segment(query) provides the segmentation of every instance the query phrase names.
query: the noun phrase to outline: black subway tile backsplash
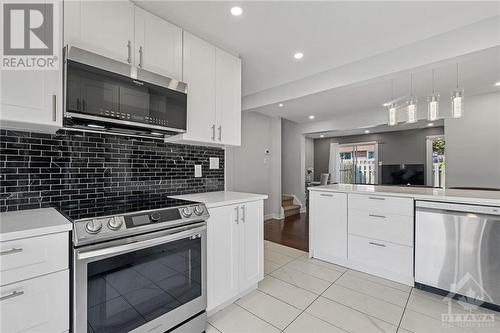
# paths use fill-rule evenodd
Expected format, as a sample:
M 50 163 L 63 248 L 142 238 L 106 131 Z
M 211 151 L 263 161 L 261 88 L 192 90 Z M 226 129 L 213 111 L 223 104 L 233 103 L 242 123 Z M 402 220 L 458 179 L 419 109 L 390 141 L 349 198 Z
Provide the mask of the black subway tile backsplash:
M 12 131 L 0 129 L 0 211 L 8 211 L 47 207 L 56 207 L 73 218 L 93 217 L 103 213 L 103 202 L 110 207 L 131 198 L 142 201 L 157 200 L 171 195 L 224 190 L 224 150 L 219 148 L 173 144 L 151 139 L 71 130 L 61 130 L 53 135 L 30 132 Z M 220 169 L 209 169 L 209 157 L 219 157 Z M 194 178 L 194 164 L 202 164 L 203 178 Z

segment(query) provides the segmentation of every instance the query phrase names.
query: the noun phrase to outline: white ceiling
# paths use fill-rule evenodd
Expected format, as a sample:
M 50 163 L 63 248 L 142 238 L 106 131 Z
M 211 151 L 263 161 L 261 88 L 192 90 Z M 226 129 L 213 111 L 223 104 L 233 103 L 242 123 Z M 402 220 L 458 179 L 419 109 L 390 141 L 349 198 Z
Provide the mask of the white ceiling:
M 371 2 L 296 1 L 292 2 L 276 1 L 136 1 L 140 6 L 173 23 L 217 45 L 240 55 L 243 62 L 243 94 L 247 95 L 261 91 L 378 54 L 462 27 L 500 14 L 500 2 L 479 2 L 475 1 L 451 2 L 411 2 L 407 1 L 395 2 Z M 229 9 L 236 4 L 244 8 L 244 13 L 239 17 L 230 16 Z M 304 53 L 304 58 L 298 62 L 293 59 L 294 52 L 299 50 Z M 368 101 L 369 97 L 357 96 Z
M 441 112 L 446 114 L 450 109 L 450 93 L 456 86 L 456 62 L 460 63 L 459 68 L 460 87 L 464 89 L 467 96 L 494 91 L 500 91 L 500 87 L 495 87 L 494 82 L 500 82 L 500 46 L 461 57 L 427 65 L 421 68 L 416 68 L 352 85 L 320 92 L 284 102 L 284 108 L 279 108 L 277 104 L 267 105 L 253 110 L 271 116 L 279 116 L 298 123 L 313 122 L 307 118 L 311 114 L 315 115 L 314 121 L 321 121 L 355 113 L 382 113 L 387 111 L 382 105 L 392 99 L 392 80 L 394 80 L 394 97 L 405 97 L 409 95 L 410 77 L 410 71 L 414 73 L 413 78 L 414 93 L 419 101 L 418 105 L 421 114 L 426 112 L 425 98 L 432 92 L 432 69 L 435 68 L 435 91 L 440 94 Z

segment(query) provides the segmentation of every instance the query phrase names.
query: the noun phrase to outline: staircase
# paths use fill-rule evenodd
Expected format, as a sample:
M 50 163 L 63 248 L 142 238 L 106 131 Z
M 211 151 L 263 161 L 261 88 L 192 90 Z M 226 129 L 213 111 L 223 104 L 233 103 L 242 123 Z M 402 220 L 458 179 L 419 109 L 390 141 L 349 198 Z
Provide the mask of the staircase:
M 291 216 L 298 214 L 300 214 L 300 210 L 301 206 L 299 205 L 294 204 L 294 197 L 292 196 L 286 195 L 282 195 L 282 206 L 284 210 L 284 214 L 285 218 Z

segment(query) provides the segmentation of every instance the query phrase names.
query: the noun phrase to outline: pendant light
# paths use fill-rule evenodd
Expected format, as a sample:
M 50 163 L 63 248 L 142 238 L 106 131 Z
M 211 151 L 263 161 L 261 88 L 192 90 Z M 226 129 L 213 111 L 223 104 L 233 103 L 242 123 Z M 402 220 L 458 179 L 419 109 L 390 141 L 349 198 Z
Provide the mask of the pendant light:
M 392 92 L 390 105 L 389 103 L 388 108 L 388 126 L 393 126 L 397 125 L 397 117 L 396 106 L 394 102 L 394 79 L 392 79 L 391 82 L 391 86 Z
M 414 123 L 418 121 L 417 116 L 417 100 L 415 96 L 413 94 L 413 73 L 411 73 L 410 78 L 410 96 L 407 102 L 407 123 Z
M 439 94 L 435 94 L 435 86 L 434 81 L 435 73 L 433 68 L 432 73 L 432 93 L 428 98 L 427 100 L 428 104 L 428 112 L 427 119 L 430 121 L 434 121 L 438 119 L 439 115 Z
M 456 67 L 456 89 L 452 92 L 451 99 L 451 105 L 452 117 L 455 118 L 459 118 L 463 117 L 464 111 L 464 105 L 463 96 L 464 90 L 459 88 L 459 66 L 457 62 Z

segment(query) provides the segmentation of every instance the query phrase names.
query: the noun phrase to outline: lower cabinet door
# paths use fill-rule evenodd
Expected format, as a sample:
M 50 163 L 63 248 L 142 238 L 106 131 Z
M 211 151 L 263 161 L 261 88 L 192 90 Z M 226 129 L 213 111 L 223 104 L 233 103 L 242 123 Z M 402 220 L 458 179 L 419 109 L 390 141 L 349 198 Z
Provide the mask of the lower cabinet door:
M 210 217 L 207 222 L 207 310 L 209 311 L 229 300 L 237 295 L 239 290 L 239 283 L 238 268 L 240 255 L 239 250 L 240 246 L 238 241 L 240 228 L 239 213 L 239 206 L 233 205 L 231 206 L 225 206 L 209 209 Z
M 347 259 L 347 194 L 343 193 L 324 192 L 312 191 L 310 197 L 310 223 L 311 237 L 310 247 L 313 251 L 313 256 L 316 258 L 333 262 L 340 264 L 344 264 Z
M 240 291 L 244 291 L 257 283 L 263 279 L 263 201 L 256 201 L 245 203 L 240 205 L 240 239 L 239 243 L 240 249 Z
M 18 332 L 63 332 L 69 330 L 69 270 L 64 270 L 28 280 L 7 285 L 0 288 L 0 312 L 2 316 L 0 327 L 1 332 L 17 333 Z

